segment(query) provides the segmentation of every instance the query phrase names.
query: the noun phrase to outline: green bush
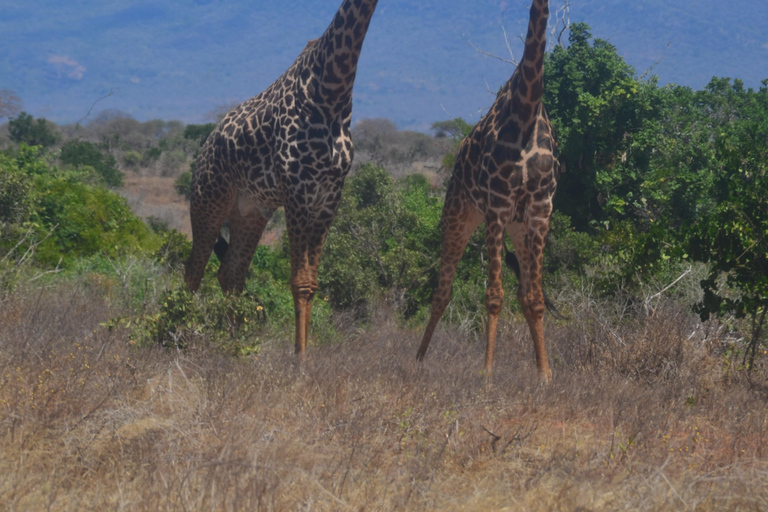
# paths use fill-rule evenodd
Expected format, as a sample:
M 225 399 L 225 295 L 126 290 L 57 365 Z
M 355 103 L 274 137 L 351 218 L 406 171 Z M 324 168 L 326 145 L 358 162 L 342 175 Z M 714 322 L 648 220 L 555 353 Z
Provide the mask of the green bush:
M 201 125 L 195 124 L 187 124 L 183 133 L 184 138 L 197 141 L 198 141 L 201 147 L 211 132 L 212 132 L 216 125 L 214 122 Z
M 37 146 L 50 147 L 56 144 L 59 137 L 53 127 L 54 125 L 43 118 L 39 118 L 36 120 L 30 115 L 25 112 L 21 112 L 17 117 L 9 119 L 8 128 L 11 140 L 20 144 L 26 144 L 30 146 Z
M 142 159 L 142 155 L 138 151 L 130 150 L 123 153 L 123 164 L 127 167 L 132 169 L 136 169 L 141 165 Z
M 0 154 L 0 236 L 11 226 L 17 226 L 24 222 L 29 216 L 31 205 L 29 192 L 32 184 L 30 175 L 20 169 L 17 162 L 5 155 Z
M 92 168 L 107 186 L 117 188 L 123 186 L 123 176 L 122 172 L 118 170 L 116 161 L 114 157 L 103 152 L 98 145 L 86 141 L 70 140 L 62 147 L 60 156 L 61 162 L 65 165 L 69 165 L 78 169 L 88 167 Z
M 114 256 L 126 253 L 151 249 L 158 245 L 157 239 L 142 221 L 132 213 L 124 198 L 104 188 L 91 186 L 78 181 L 78 177 L 64 173 L 47 178 L 36 180 L 34 194 L 35 208 L 34 221 L 52 235 L 38 249 L 38 259 L 45 264 L 55 264 L 62 258 L 66 261 L 78 257 L 85 257 L 98 253 Z
M 177 177 L 174 183 L 174 188 L 177 193 L 182 196 L 188 200 L 192 199 L 191 198 L 192 171 L 185 171 Z
M 0 154 L 0 220 L 2 227 L 0 244 L 7 248 L 21 242 L 25 251 L 35 243 L 35 260 L 44 265 L 55 265 L 61 260 L 67 266 L 77 258 L 101 253 L 112 257 L 134 251 L 153 250 L 160 243 L 143 222 L 130 211 L 125 199 L 103 187 L 90 185 L 83 182 L 84 173 L 75 171 L 62 172 L 50 166 L 37 148 L 21 144 L 15 155 Z M 24 233 L 31 230 L 35 235 L 32 239 L 22 240 Z
M 370 165 L 363 165 L 344 187 L 342 203 L 326 242 L 319 274 L 321 294 L 329 299 L 330 304 L 337 310 L 353 308 L 365 317 L 376 302 L 383 300 L 406 318 L 411 318 L 428 305 L 437 282 L 441 243 L 440 220 L 443 202 L 422 175 L 411 175 L 396 181 L 383 169 Z M 457 272 L 454 294 L 473 296 L 471 310 L 482 307 L 484 288 L 484 268 L 481 264 L 484 241 L 482 230 L 478 230 L 473 236 Z M 480 301 L 473 300 L 479 293 Z

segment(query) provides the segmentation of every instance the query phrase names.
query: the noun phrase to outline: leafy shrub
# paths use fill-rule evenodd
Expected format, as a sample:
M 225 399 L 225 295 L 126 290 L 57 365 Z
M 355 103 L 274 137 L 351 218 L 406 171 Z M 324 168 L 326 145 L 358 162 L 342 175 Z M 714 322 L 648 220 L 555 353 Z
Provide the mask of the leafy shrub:
M 165 232 L 160 247 L 153 255 L 153 259 L 160 264 L 165 267 L 176 270 L 180 270 L 184 262 L 188 259 L 191 252 L 191 243 L 184 234 L 174 229 Z
M 174 183 L 174 188 L 177 193 L 182 196 L 188 200 L 192 199 L 191 198 L 192 171 L 185 171 L 177 177 Z
M 186 125 L 183 134 L 184 138 L 198 141 L 201 147 L 211 132 L 212 132 L 216 125 L 215 123 L 207 123 L 202 125 L 194 124 L 190 124 Z
M 107 186 L 116 188 L 123 186 L 123 174 L 118 170 L 116 159 L 111 155 L 105 154 L 96 144 L 86 141 L 70 140 L 62 147 L 60 158 L 62 163 L 66 165 L 70 165 L 76 168 L 89 167 L 93 168 Z
M 321 292 L 336 310 L 352 308 L 364 315 L 370 313 L 373 304 L 381 299 L 409 319 L 428 305 L 437 282 L 441 242 L 440 222 L 442 202 L 422 175 L 411 175 L 396 181 L 383 169 L 365 164 L 345 185 L 341 206 L 327 239 L 319 274 Z M 473 236 L 457 272 L 455 293 L 472 295 L 470 310 L 474 311 L 483 304 L 484 282 L 481 252 L 484 248 L 482 229 Z M 479 302 L 473 298 L 480 294 Z
M 147 217 L 145 221 L 150 229 L 155 233 L 160 234 L 167 233 L 170 229 L 167 221 L 153 215 Z
M 36 120 L 30 115 L 25 112 L 21 112 L 17 117 L 9 119 L 8 128 L 11 140 L 18 143 L 23 143 L 32 146 L 38 146 L 49 147 L 55 145 L 58 140 L 58 136 L 51 124 L 43 118 L 39 118 Z
M 197 338 L 202 338 L 233 353 L 245 355 L 259 351 L 259 340 L 255 335 L 262 329 L 265 323 L 264 307 L 254 302 L 251 297 L 243 295 L 238 296 L 214 297 L 198 294 L 192 294 L 183 287 L 172 287 L 161 294 L 156 312 L 115 318 L 106 324 L 110 329 L 123 327 L 128 329 L 130 342 L 138 346 L 145 346 L 156 344 L 166 348 L 186 348 Z
M 142 159 L 142 155 L 138 152 L 133 150 L 128 150 L 123 155 L 123 164 L 127 167 L 133 169 L 138 168 L 141 164 Z
M 12 225 L 19 225 L 27 219 L 32 205 L 30 200 L 29 193 L 31 186 L 31 178 L 27 173 L 21 170 L 15 161 L 5 155 L 0 154 L 0 236 L 4 229 Z
M 142 165 L 148 165 L 158 160 L 162 154 L 162 148 L 156 146 L 150 148 L 145 151 L 142 160 Z
M 36 181 L 34 194 L 36 206 L 34 220 L 52 235 L 38 248 L 38 259 L 45 264 L 55 264 L 61 259 L 70 260 L 77 257 L 86 257 L 93 254 L 102 253 L 112 256 L 128 252 L 150 249 L 157 245 L 157 240 L 139 218 L 132 213 L 124 198 L 104 188 L 91 186 L 78 181 L 78 177 L 64 173 Z

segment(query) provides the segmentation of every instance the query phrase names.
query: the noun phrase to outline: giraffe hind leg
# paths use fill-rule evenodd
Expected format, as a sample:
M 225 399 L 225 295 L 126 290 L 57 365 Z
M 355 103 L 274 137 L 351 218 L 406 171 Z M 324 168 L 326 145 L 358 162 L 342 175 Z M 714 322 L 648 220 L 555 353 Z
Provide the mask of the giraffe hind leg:
M 520 269 L 519 262 L 514 252 L 509 250 L 504 243 L 505 257 L 505 263 L 508 268 L 512 270 L 519 282 L 520 278 Z M 559 320 L 568 320 L 571 318 L 562 314 L 554 303 L 549 298 L 542 285 L 542 293 L 546 310 L 555 318 Z
M 438 286 L 433 295 L 430 318 L 416 356 L 419 361 L 423 360 L 436 327 L 450 300 L 456 268 L 463 254 L 470 237 L 482 221 L 482 217 L 463 195 L 454 198 L 450 198 L 452 187 L 449 188 L 441 222 L 443 234 Z
M 244 215 L 238 206 L 234 205 L 229 214 L 230 228 L 230 240 L 228 245 L 220 234 L 214 249 L 219 248 L 223 255 L 216 254 L 221 260 L 221 266 L 217 276 L 222 289 L 225 293 L 230 292 L 240 293 L 244 288 L 246 275 L 264 229 L 269 219 L 264 216 L 258 208 L 251 209 Z
M 530 330 L 533 341 L 537 365 L 541 379 L 548 382 L 552 379 L 545 343 L 543 324 L 545 304 L 541 280 L 541 274 L 543 259 L 544 238 L 546 237 L 546 231 L 536 230 L 519 223 L 510 223 L 507 227 L 507 231 L 513 243 L 519 264 L 519 278 L 518 299 Z
M 233 202 L 231 198 L 224 198 L 220 201 L 214 202 L 205 202 L 204 198 L 193 195 L 191 199 L 190 213 L 192 229 L 192 248 L 190 256 L 185 265 L 185 281 L 189 290 L 195 292 L 199 287 L 212 251 L 220 234 L 220 228 L 224 223 Z

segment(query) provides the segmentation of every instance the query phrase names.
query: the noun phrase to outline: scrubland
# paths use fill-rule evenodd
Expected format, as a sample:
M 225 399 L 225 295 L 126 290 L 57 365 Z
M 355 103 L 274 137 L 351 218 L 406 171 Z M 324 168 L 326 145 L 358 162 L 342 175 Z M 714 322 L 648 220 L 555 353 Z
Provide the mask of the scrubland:
M 538 383 L 529 334 L 522 318 L 506 311 L 500 323 L 500 341 L 493 376 L 481 372 L 484 343 L 475 332 L 446 323 L 438 332 L 423 364 L 414 360 L 421 329 L 402 325 L 381 304 L 365 325 L 337 315 L 334 339 L 313 345 L 301 364 L 293 354 L 290 329 L 265 331 L 258 354 L 231 357 L 200 338 L 184 350 L 132 346 L 123 331 L 101 325 L 119 312 L 108 281 L 92 276 L 77 282 L 23 285 L 6 298 L 0 311 L 0 505 L 8 510 L 765 510 L 768 506 L 768 385 L 764 353 L 750 375 L 728 353 L 728 332 L 714 323 L 703 324 L 685 308 L 663 302 L 650 314 L 623 315 L 578 294 L 567 297 L 571 320 L 548 320 L 545 328 L 556 378 L 549 387 Z
M 462 118 L 434 122 L 434 135 L 402 131 L 385 119 L 358 120 L 352 130 L 357 154 L 323 250 L 308 355 L 298 362 L 292 348 L 293 303 L 289 289 L 290 262 L 283 211 L 277 211 L 253 259 L 242 297 L 223 297 L 217 288 L 214 258 L 197 296 L 185 291 L 180 270 L 189 253 L 187 204 L 196 152 L 214 126 L 158 120 L 140 122 L 119 111 L 103 111 L 86 123 L 62 126 L 21 112 L 0 127 L 0 506 L 8 510 L 207 510 L 768 510 L 768 362 L 764 325 L 768 308 L 768 168 L 768 81 L 755 91 L 738 79 L 715 78 L 699 92 L 635 73 L 608 41 L 593 37 L 585 23 L 572 24 L 567 47 L 556 47 L 545 59 L 545 101 L 558 139 L 560 174 L 544 261 L 544 287 L 567 319 L 546 318 L 546 336 L 555 381 L 549 386 L 538 383 L 529 332 L 514 300 L 516 281 L 510 271 L 502 277 L 507 293 L 493 375 L 482 373 L 487 262 L 483 229 L 475 231 L 458 266 L 452 300 L 423 364 L 414 360 L 437 279 L 442 198 L 461 141 L 473 127 Z

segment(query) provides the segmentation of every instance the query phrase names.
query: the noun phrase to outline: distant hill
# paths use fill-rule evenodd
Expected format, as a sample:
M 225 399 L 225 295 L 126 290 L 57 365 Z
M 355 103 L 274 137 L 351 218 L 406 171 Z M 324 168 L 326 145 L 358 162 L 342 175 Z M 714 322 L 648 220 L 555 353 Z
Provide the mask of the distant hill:
M 44 116 L 61 123 L 84 118 L 95 101 L 94 112 L 103 108 L 120 109 L 141 120 L 157 118 L 199 122 L 215 107 L 242 101 L 264 89 L 290 64 L 309 38 L 317 37 L 327 27 L 340 0 L 298 0 L 287 2 L 256 2 L 241 0 L 154 1 L 85 1 L 54 4 L 40 0 L 0 5 L 0 88 L 16 90 L 33 116 Z M 432 121 L 460 116 L 476 121 L 490 100 L 487 89 L 494 90 L 511 75 L 513 66 L 477 53 L 467 41 L 490 53 L 508 57 L 501 24 L 502 13 L 514 52 L 519 56 L 523 45 L 516 36 L 526 30 L 528 6 L 523 2 L 492 0 L 380 0 L 363 50 L 355 92 L 355 118 L 389 117 L 402 129 L 427 130 Z M 713 75 L 741 78 L 754 88 L 768 75 L 768 2 L 663 1 L 572 0 L 571 20 L 589 23 L 595 36 L 609 40 L 640 74 L 653 67 L 663 83 L 674 82 L 701 89 Z M 554 12 L 562 3 L 552 2 Z

